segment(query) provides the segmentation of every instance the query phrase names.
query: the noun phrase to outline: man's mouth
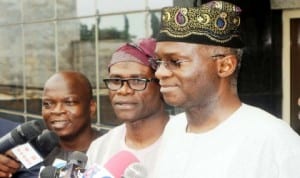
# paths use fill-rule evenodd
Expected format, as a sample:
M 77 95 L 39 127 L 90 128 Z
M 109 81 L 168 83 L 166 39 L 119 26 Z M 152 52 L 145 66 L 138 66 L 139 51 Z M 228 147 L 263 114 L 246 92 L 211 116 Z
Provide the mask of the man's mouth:
M 69 124 L 71 123 L 67 120 L 56 120 L 51 122 L 51 126 L 55 129 L 62 129 L 68 126 L 68 124 Z
M 161 85 L 160 88 L 160 92 L 164 93 L 165 92 L 170 92 L 176 89 L 177 87 L 174 85 Z
M 136 107 L 136 104 L 134 103 L 130 103 L 116 102 L 114 105 L 115 108 L 118 109 L 132 109 Z

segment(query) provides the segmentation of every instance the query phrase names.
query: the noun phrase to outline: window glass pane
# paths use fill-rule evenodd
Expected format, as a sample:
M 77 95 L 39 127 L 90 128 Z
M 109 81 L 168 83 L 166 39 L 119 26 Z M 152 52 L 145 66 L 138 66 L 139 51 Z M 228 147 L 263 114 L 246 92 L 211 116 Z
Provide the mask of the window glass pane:
M 96 11 L 95 5 L 95 1 L 93 0 L 75 0 L 77 1 L 71 0 L 57 0 L 57 17 L 59 18 L 78 17 L 88 16 L 95 15 Z
M 161 9 L 162 7 L 173 6 L 173 0 L 148 0 L 148 5 L 150 9 Z
M 0 57 L 1 59 L 0 64 L 0 69 L 1 73 L 0 78 L 1 83 L 0 84 L 0 109 L 6 109 L 14 111 L 18 111 L 23 112 L 24 110 L 23 97 L 23 77 L 22 68 L 23 70 L 22 61 L 22 35 L 21 26 L 14 26 L 4 27 L 0 28 Z
M 0 114 L 6 117 L 15 116 L 15 118 L 29 119 L 39 117 L 41 113 L 41 97 L 44 83 L 55 71 L 70 70 L 79 71 L 86 75 L 91 82 L 94 90 L 94 98 L 98 100 L 98 115 L 93 117 L 102 126 L 104 125 L 113 126 L 121 123 L 116 118 L 110 103 L 108 95 L 108 91 L 102 81 L 103 78 L 107 77 L 107 66 L 113 52 L 123 43 L 150 36 L 155 37 L 158 32 L 160 21 L 160 8 L 172 5 L 172 0 L 124 0 L 120 1 L 114 0 L 107 1 L 103 0 L 40 0 L 36 1 L 28 0 L 6 0 L 0 2 L 0 42 L 0 53 L 2 65 L 0 67 L 2 74 L 0 77 Z M 175 111 L 170 107 L 170 112 Z
M 53 19 L 55 16 L 55 0 L 22 0 L 23 10 L 23 17 L 25 22 L 32 21 L 37 21 L 49 19 Z
M 21 20 L 21 0 L 9 0 L 7 1 L 0 1 L 0 24 L 10 24 L 19 23 Z
M 93 88 L 97 87 L 96 86 L 96 71 L 95 73 L 96 68 L 95 35 L 95 24 L 96 18 L 84 18 L 80 19 L 62 21 L 59 21 L 57 29 L 57 38 L 58 36 L 57 42 L 58 54 L 59 70 L 73 70 L 81 72 L 85 74 L 88 78 L 92 84 Z
M 100 29 L 101 31 L 99 36 L 101 40 L 104 39 L 121 39 L 130 41 L 138 39 L 153 36 L 154 38 L 157 34 L 159 29 L 160 21 L 160 12 L 158 12 L 152 11 L 154 12 L 145 13 L 147 12 L 139 13 L 130 13 L 118 15 L 110 16 L 100 16 Z
M 55 72 L 55 64 L 54 27 L 54 23 L 41 23 L 37 24 L 30 24 L 24 26 L 24 34 L 25 56 L 25 69 L 26 79 L 25 83 L 26 87 L 27 109 L 28 113 L 40 114 L 41 108 L 41 95 L 44 84 L 48 77 Z
M 123 1 L 117 0 L 109 0 L 111 1 L 103 0 L 97 0 L 97 11 L 101 14 L 114 13 L 119 12 L 138 11 L 150 9 L 159 9 L 166 6 L 172 6 L 173 2 L 173 0 L 121 0 Z
M 101 14 L 116 12 L 132 11 L 137 10 L 144 10 L 146 9 L 146 5 L 145 0 L 109 0 L 111 1 L 103 0 L 97 0 L 97 11 Z

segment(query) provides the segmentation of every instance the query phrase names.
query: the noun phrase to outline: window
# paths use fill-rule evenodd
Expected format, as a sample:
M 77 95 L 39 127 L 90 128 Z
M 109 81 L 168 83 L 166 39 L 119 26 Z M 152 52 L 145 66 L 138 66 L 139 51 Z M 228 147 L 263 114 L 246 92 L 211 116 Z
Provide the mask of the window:
M 25 122 L 32 119 L 41 118 L 41 96 L 44 83 L 53 72 L 64 70 L 73 70 L 82 72 L 88 77 L 92 84 L 94 92 L 94 96 L 98 103 L 98 112 L 95 118 L 95 124 L 108 128 L 119 124 L 115 117 L 110 104 L 105 86 L 102 80 L 107 74 L 106 68 L 112 53 L 120 44 L 143 37 L 155 36 L 159 27 L 160 15 L 160 8 L 166 6 L 172 6 L 172 0 L 124 0 L 120 1 L 114 0 L 109 1 L 103 0 L 58 0 L 54 1 L 44 0 L 35 1 L 27 0 L 20 1 L 14 0 L 0 2 L 0 7 L 6 15 L 0 17 L 0 54 L 1 58 L 0 65 L 1 70 L 0 81 L 0 117 L 20 122 Z M 168 109 L 173 112 L 172 107 Z

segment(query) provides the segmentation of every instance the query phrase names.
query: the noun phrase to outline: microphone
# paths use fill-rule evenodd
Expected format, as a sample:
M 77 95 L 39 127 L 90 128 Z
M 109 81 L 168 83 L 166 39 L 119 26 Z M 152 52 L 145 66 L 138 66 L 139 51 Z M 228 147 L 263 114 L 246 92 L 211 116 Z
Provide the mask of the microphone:
M 39 178 L 59 178 L 59 169 L 55 167 L 50 165 L 51 166 L 47 166 L 43 168 L 39 175 Z
M 87 157 L 84 153 L 78 151 L 74 151 L 70 156 L 69 162 L 67 164 L 65 168 L 63 168 L 61 172 L 64 172 L 65 169 L 66 171 L 65 177 L 64 175 L 63 178 L 81 178 L 83 173 L 85 169 L 86 163 L 88 158 Z
M 43 157 L 47 156 L 58 144 L 59 143 L 59 139 L 57 135 L 52 131 L 45 129 L 38 137 L 29 142 L 25 144 L 23 144 L 13 148 L 12 151 L 19 161 L 23 164 L 26 169 L 30 168 L 35 165 L 42 162 L 43 161 Z
M 147 178 L 147 171 L 145 167 L 140 163 L 133 163 L 131 164 L 125 169 L 124 174 L 122 177 L 123 178 Z
M 43 120 L 31 120 L 33 121 L 26 122 L 18 126 L 10 132 L 0 138 L 0 153 L 3 153 L 12 148 L 16 146 L 27 142 L 35 138 L 39 135 L 41 134 L 42 130 L 46 129 L 46 127 Z
M 40 174 L 40 178 L 82 178 L 84 170 L 87 160 L 87 156 L 83 153 L 78 151 L 75 151 L 71 153 L 68 163 L 64 167 L 60 168 L 58 168 L 54 166 L 47 166 L 43 169 L 41 170 Z
M 127 151 L 121 151 L 114 155 L 107 163 L 106 162 L 102 168 L 100 165 L 95 165 L 91 166 L 89 169 L 88 168 L 84 174 L 84 178 L 122 178 L 123 175 L 126 168 L 131 164 L 139 161 L 131 152 Z
M 59 138 L 55 132 L 47 129 L 46 129 L 44 130 L 43 131 L 41 135 L 40 135 L 36 138 L 31 141 L 30 142 L 30 143 L 35 149 L 42 157 L 46 157 L 59 143 Z

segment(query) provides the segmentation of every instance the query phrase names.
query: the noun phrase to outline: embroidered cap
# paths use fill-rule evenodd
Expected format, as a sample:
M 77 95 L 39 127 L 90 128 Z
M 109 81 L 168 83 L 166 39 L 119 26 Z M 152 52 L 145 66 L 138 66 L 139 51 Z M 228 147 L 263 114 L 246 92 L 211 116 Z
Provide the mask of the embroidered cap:
M 213 1 L 203 4 L 198 7 L 191 7 L 187 8 L 181 7 L 166 7 L 162 9 L 161 26 L 157 41 L 173 41 L 195 43 L 213 45 L 228 47 L 238 48 L 242 48 L 244 45 L 241 39 L 240 32 L 240 17 L 241 9 L 237 6 L 233 4 L 227 2 L 221 1 Z
M 156 45 L 156 40 L 153 38 L 146 38 L 138 40 L 136 43 L 127 43 L 118 48 L 114 53 L 113 52 L 112 58 L 108 66 L 108 71 L 112 65 L 121 62 L 126 62 L 130 61 L 137 62 L 144 65 L 151 67 L 152 66 L 149 61 L 150 58 L 153 58 Z

